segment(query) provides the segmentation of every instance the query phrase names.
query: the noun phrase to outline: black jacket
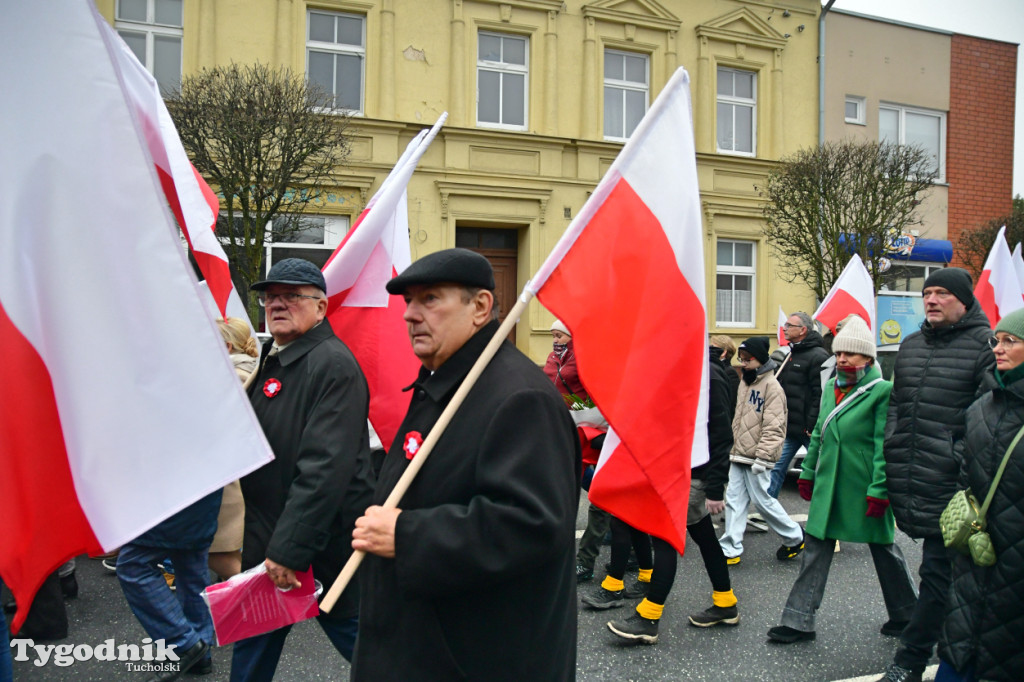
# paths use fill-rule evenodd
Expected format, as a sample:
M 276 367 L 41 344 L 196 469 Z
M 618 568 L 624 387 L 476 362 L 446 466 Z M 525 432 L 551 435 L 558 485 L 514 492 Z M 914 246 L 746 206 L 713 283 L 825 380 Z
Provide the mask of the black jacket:
M 1009 681 L 1019 680 L 1024 669 L 1024 445 L 1023 441 L 1015 449 L 997 487 L 986 517 L 987 526 L 997 557 L 996 565 L 988 568 L 977 567 L 968 557 L 957 555 L 953 562 L 953 577 L 947 615 L 940 641 L 940 657 L 962 672 L 973 662 L 978 679 Z M 966 413 L 966 436 L 962 443 L 963 461 L 960 488 L 969 487 L 982 503 L 1008 446 L 1024 423 L 1024 380 L 1019 380 L 1004 389 L 997 388 L 974 403 Z
M 732 414 L 735 408 L 735 396 L 731 397 L 727 374 L 732 369 L 724 369 L 720 362 L 712 358 L 709 361 L 709 389 L 708 422 L 709 462 L 693 469 L 691 473 L 692 478 L 703 480 L 705 493 L 708 499 L 719 501 L 724 500 L 724 490 L 728 479 L 730 463 L 729 456 L 733 443 Z
M 737 367 L 733 366 L 728 360 L 720 360 L 716 363 L 724 370 L 729 392 L 728 396 L 729 400 L 729 415 L 730 425 L 735 412 L 735 408 L 740 382 L 740 374 Z
M 360 631 L 352 669 L 352 680 L 375 682 L 383 680 L 575 680 L 577 620 L 574 535 L 580 475 L 580 446 L 572 420 L 556 387 L 533 362 L 506 341 L 480 376 L 400 503 L 395 535 L 396 557 L 390 560 L 369 554 L 361 570 Z M 410 408 L 384 461 L 375 498 L 380 504 L 391 491 L 409 463 L 405 446 L 411 438 L 425 438 L 499 325 L 493 321 L 480 330 L 432 374 L 423 368 L 413 386 Z
M 817 331 L 808 330 L 807 336 L 800 342 L 792 344 L 790 354 L 777 378 L 785 393 L 788 408 L 787 437 L 800 437 L 809 435 L 813 430 L 817 421 L 821 400 L 821 365 L 829 357 L 829 353 L 825 350 L 822 337 Z
M 963 437 L 965 410 L 977 398 L 996 385 L 993 374 L 994 356 L 986 342 L 992 334 L 988 320 L 976 300 L 960 320 L 949 326 L 933 328 L 926 322 L 921 325 L 921 331 L 908 336 L 902 343 L 895 362 L 884 449 L 888 492 L 898 527 L 912 537 L 940 537 L 939 516 L 956 490 L 959 462 L 954 452 L 954 444 Z
M 367 423 L 368 391 L 366 381 L 353 355 L 325 320 L 275 355 L 267 357 L 271 344 L 264 345 L 260 372 L 248 390 L 251 402 L 276 459 L 241 479 L 246 504 L 242 567 L 251 568 L 267 558 L 295 570 L 304 570 L 312 564 L 314 577 L 328 589 L 351 553 L 351 534 L 355 521 L 371 503 L 373 478 L 370 466 Z M 329 617 L 344 618 L 355 616 L 358 610 L 358 586 L 354 583 L 347 588 Z M 281 388 L 275 392 L 264 389 L 270 379 L 276 379 Z

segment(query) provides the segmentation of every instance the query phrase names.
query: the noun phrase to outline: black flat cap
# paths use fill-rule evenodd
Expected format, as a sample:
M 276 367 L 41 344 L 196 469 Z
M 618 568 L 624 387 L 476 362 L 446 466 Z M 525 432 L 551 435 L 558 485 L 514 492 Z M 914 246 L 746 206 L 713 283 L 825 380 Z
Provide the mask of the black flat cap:
M 391 294 L 402 294 L 409 286 L 429 284 L 450 283 L 482 288 L 493 291 L 495 287 L 493 270 L 488 260 L 478 253 L 462 248 L 453 248 L 436 252 L 423 257 L 410 265 L 406 270 L 386 284 L 387 291 Z
M 324 277 L 320 269 L 312 263 L 306 260 L 298 258 L 289 258 L 276 262 L 271 268 L 266 279 L 255 283 L 250 286 L 250 290 L 261 291 L 273 284 L 300 285 L 312 285 L 317 287 L 326 294 L 326 285 Z

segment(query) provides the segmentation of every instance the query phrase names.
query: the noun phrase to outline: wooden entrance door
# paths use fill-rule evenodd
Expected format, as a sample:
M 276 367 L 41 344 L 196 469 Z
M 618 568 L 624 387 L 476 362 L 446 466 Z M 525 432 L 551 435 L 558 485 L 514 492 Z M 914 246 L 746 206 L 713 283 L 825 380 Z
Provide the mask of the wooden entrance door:
M 499 308 L 499 319 L 503 321 L 515 303 L 519 293 L 517 277 L 518 265 L 518 229 L 501 228 L 464 227 L 458 226 L 456 230 L 456 245 L 479 253 L 487 258 L 494 269 L 495 281 L 495 301 Z M 509 333 L 509 340 L 515 344 L 515 328 Z

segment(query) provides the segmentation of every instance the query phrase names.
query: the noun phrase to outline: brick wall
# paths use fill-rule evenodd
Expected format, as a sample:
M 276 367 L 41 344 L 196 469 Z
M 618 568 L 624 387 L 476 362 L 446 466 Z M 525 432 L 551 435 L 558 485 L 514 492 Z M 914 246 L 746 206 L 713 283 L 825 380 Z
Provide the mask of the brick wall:
M 948 237 L 953 243 L 955 255 L 959 236 L 963 231 L 975 228 L 991 219 L 1011 213 L 1013 161 L 1015 96 L 1017 45 L 961 35 L 953 35 L 951 43 L 950 106 L 947 122 L 946 176 L 949 185 L 948 218 Z M 954 264 L 962 265 L 958 257 L 954 255 Z

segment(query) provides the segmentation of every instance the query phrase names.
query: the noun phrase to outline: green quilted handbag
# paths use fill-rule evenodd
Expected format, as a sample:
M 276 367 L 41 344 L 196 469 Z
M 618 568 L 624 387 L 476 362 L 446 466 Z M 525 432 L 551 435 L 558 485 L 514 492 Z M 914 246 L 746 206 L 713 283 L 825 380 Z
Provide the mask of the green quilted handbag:
M 1024 434 L 1024 426 L 1016 435 L 1006 452 L 989 489 L 984 502 L 979 509 L 976 498 L 969 489 L 957 492 L 950 501 L 940 516 L 940 526 L 945 546 L 971 557 L 976 565 L 986 567 L 994 565 L 996 561 L 996 556 L 989 533 L 985 532 L 987 511 L 1010 456 Z

